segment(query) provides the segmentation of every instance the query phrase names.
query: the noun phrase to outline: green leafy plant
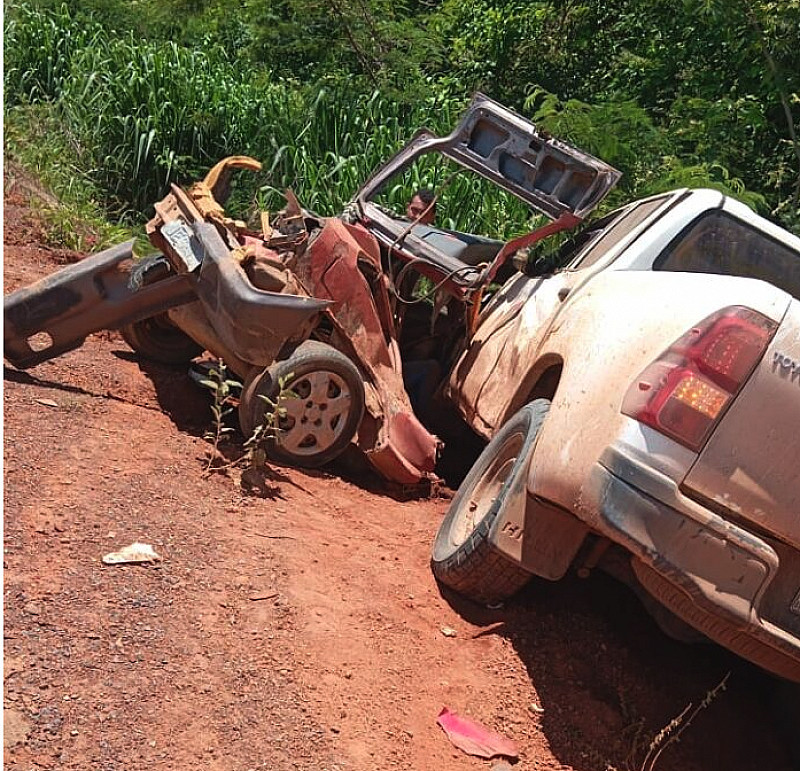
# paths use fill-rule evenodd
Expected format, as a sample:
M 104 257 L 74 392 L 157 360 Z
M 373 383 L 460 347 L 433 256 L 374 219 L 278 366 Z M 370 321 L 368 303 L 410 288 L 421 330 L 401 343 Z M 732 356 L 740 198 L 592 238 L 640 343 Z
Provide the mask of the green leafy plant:
M 252 155 L 266 163 L 262 178 L 243 182 L 244 190 L 234 188 L 233 197 L 249 201 L 260 188 L 261 205 L 274 210 L 282 191 L 291 186 L 308 209 L 330 215 L 340 210 L 373 169 L 400 148 L 419 126 L 426 125 L 438 131 L 448 132 L 465 101 L 463 96 L 447 96 L 437 89 L 407 104 L 382 92 L 355 88 L 352 80 L 333 73 L 310 87 L 246 66 L 221 45 L 182 46 L 170 40 L 150 40 L 130 35 L 98 34 L 98 24 L 63 7 L 48 9 L 25 4 L 6 23 L 5 48 L 10 54 L 6 63 L 5 84 L 10 111 L 30 103 L 55 105 L 63 121 L 63 130 L 79 151 L 81 169 L 102 194 L 106 208 L 116 216 L 139 217 L 168 191 L 170 183 L 197 179 L 220 158 L 233 153 Z
M 229 464 L 219 465 L 220 453 L 220 445 L 225 437 L 234 431 L 233 427 L 227 424 L 227 417 L 233 413 L 237 393 L 241 391 L 242 384 L 238 381 L 229 376 L 227 368 L 224 361 L 220 360 L 217 366 L 209 369 L 209 377 L 200 380 L 200 384 L 209 389 L 213 397 L 211 408 L 213 419 L 212 428 L 206 432 L 205 438 L 212 442 L 212 446 L 206 468 L 205 473 L 222 468 Z
M 286 417 L 287 412 L 283 404 L 286 399 L 297 398 L 297 394 L 285 385 L 294 377 L 291 373 L 278 380 L 279 390 L 276 400 L 262 394 L 258 394 L 258 398 L 264 401 L 267 407 L 262 421 L 253 431 L 250 437 L 245 440 L 244 447 L 246 451 L 245 456 L 251 468 L 262 467 L 266 462 L 265 442 L 279 436 L 281 430 L 280 425 L 280 419 Z
M 17 184 L 28 194 L 31 204 L 43 226 L 43 235 L 49 245 L 68 248 L 81 252 L 92 252 L 127 240 L 134 235 L 143 236 L 143 229 L 138 233 L 120 222 L 111 222 L 100 204 L 102 193 L 83 170 L 79 148 L 68 130 L 58 107 L 47 102 L 5 110 L 5 149 L 7 189 L 12 190 Z M 153 249 L 143 237 L 137 247 L 143 254 Z
M 439 133 L 449 131 L 472 89 L 481 88 L 518 111 L 533 114 L 542 126 L 617 165 L 626 175 L 605 206 L 686 183 L 724 189 L 795 229 L 800 218 L 799 129 L 800 49 L 791 45 L 800 17 L 798 2 L 695 0 L 623 0 L 619 3 L 480 0 L 476 3 L 367 0 L 288 0 L 232 7 L 221 0 L 187 3 L 177 0 L 140 0 L 133 8 L 119 0 L 30 0 L 8 6 L 4 22 L 6 117 L 30 104 L 53 106 L 75 152 L 76 178 L 86 179 L 98 193 L 97 200 L 114 218 L 140 219 L 173 183 L 196 179 L 221 157 L 234 153 L 250 154 L 266 163 L 262 176 L 235 183 L 232 200 L 277 209 L 283 189 L 292 187 L 306 208 L 324 215 L 338 213 L 368 175 L 424 125 Z M 508 207 L 460 178 L 455 185 L 465 204 L 447 225 L 507 234 Z
M 234 429 L 229 423 L 229 418 L 237 406 L 243 384 L 230 375 L 224 361 L 220 360 L 216 366 L 209 369 L 207 378 L 200 379 L 200 384 L 209 389 L 212 395 L 211 411 L 212 415 L 212 427 L 206 432 L 205 437 L 211 444 L 208 461 L 204 470 L 205 474 L 215 471 L 224 472 L 235 466 L 245 466 L 245 471 L 263 468 L 267 462 L 266 442 L 280 435 L 280 419 L 286 415 L 286 410 L 283 404 L 287 399 L 296 398 L 296 394 L 286 385 L 292 378 L 290 374 L 279 380 L 279 389 L 277 397 L 273 399 L 262 394 L 257 395 L 266 405 L 262 422 L 256 427 L 251 435 L 245 439 L 243 446 L 244 452 L 229 461 L 225 459 L 220 449 L 226 437 L 233 433 Z

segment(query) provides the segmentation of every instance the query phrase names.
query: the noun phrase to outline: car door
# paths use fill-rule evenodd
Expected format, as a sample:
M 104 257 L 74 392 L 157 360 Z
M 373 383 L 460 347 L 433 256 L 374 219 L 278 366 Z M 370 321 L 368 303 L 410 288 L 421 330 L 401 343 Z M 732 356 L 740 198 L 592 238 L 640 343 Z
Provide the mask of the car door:
M 385 245 L 395 245 L 408 236 L 408 221 L 394 217 L 373 200 L 404 170 L 425 154 L 438 154 L 492 182 L 552 221 L 570 215 L 580 221 L 587 216 L 619 181 L 621 173 L 602 161 L 539 130 L 529 121 L 479 92 L 473 99 L 457 127 L 448 136 L 440 137 L 422 128 L 403 149 L 370 176 L 353 199 L 360 220 Z M 422 241 L 415 241 L 413 235 L 407 238 L 417 258 L 438 257 L 435 247 Z

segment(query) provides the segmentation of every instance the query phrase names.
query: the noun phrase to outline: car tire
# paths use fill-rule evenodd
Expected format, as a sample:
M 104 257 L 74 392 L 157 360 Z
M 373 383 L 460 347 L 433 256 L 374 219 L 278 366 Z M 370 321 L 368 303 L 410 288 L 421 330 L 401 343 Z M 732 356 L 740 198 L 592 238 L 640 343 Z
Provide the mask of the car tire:
M 492 604 L 507 599 L 524 586 L 533 575 L 500 552 L 490 543 L 489 534 L 495 522 L 508 504 L 509 492 L 526 474 L 537 437 L 550 406 L 547 399 L 538 399 L 524 407 L 508 420 L 485 448 L 460 486 L 442 522 L 433 545 L 431 567 L 438 581 L 462 595 L 479 603 Z
M 269 406 L 262 396 L 274 402 L 279 400 L 281 385 L 295 395 L 280 400 L 276 435 L 265 436 L 265 449 L 270 459 L 283 464 L 311 468 L 315 468 L 331 462 L 347 448 L 361 423 L 365 407 L 364 383 L 359 371 L 349 358 L 329 345 L 316 341 L 305 341 L 287 359 L 277 362 L 265 370 L 255 372 L 245 380 L 239 407 L 240 426 L 245 437 L 251 437 L 264 422 Z
M 185 364 L 203 352 L 203 348 L 173 323 L 166 312 L 120 327 L 120 332 L 126 343 L 138 354 L 145 358 L 162 363 L 171 364 Z M 149 285 L 168 276 L 173 272 L 169 263 L 161 254 L 141 259 L 132 269 L 130 279 L 132 284 L 136 286 Z
M 147 359 L 166 364 L 186 364 L 205 350 L 190 337 L 173 324 L 166 313 L 162 313 L 124 326 L 119 330 L 126 343 L 138 354 Z

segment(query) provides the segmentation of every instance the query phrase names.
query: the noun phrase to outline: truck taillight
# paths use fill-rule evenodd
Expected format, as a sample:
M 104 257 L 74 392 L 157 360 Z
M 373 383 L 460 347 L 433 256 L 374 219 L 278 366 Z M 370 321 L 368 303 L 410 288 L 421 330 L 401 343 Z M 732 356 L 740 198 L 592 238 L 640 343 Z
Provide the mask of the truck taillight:
M 761 358 L 778 325 L 774 321 L 751 309 L 740 306 L 730 306 L 708 317 L 685 334 L 644 370 L 628 391 L 623 401 L 621 412 L 669 436 L 696 452 L 700 449 L 730 403 L 746 381 Z

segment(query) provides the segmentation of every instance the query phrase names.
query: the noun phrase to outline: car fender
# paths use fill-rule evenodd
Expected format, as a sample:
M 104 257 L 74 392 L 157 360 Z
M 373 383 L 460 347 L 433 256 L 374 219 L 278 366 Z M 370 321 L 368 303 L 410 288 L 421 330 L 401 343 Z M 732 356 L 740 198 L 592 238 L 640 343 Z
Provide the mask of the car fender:
M 490 543 L 508 558 L 535 575 L 551 580 L 557 580 L 563 577 L 569 568 L 589 531 L 587 526 L 572 514 L 542 499 L 528 495 L 526 489 L 526 477 L 522 476 L 518 485 L 508 493 L 507 504 L 495 521 L 489 534 Z

